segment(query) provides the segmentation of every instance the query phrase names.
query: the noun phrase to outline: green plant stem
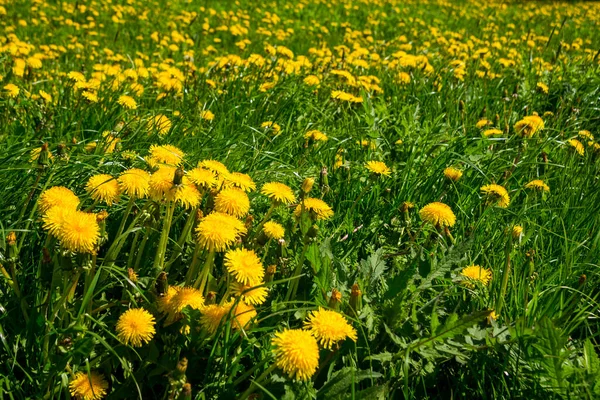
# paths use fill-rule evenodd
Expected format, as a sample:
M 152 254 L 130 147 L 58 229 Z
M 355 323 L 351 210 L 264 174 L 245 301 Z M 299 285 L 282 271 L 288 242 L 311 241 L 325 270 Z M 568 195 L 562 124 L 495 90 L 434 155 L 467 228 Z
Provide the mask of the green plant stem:
M 198 289 L 203 294 L 206 287 L 208 278 L 212 271 L 212 268 L 214 264 L 215 252 L 213 248 L 209 252 L 203 268 L 201 273 L 196 280 L 193 287 Z M 193 279 L 193 274 L 192 277 Z
M 156 253 L 153 265 L 152 275 L 156 278 L 163 269 L 166 249 L 168 244 L 169 234 L 171 226 L 175 206 L 174 202 L 169 201 L 166 206 L 166 215 Z
M 133 266 L 134 271 L 138 271 L 140 263 L 144 253 L 145 247 L 150 235 L 144 235 L 144 236 L 140 245 L 137 251 L 136 262 L 135 260 L 134 268 Z
M 118 240 L 123 232 L 127 220 L 130 214 L 134 204 L 134 198 L 130 198 L 128 202 L 123 216 L 120 223 L 119 227 L 115 236 L 115 240 Z
M 256 390 L 257 386 L 261 384 L 264 381 L 268 374 L 269 374 L 276 368 L 276 364 L 273 364 L 268 368 L 255 380 L 253 380 L 250 386 L 238 399 L 243 400 L 247 398 Z
M 293 280 L 290 283 L 285 299 L 286 302 L 290 300 L 295 297 L 299 284 L 299 278 L 301 274 L 308 246 L 309 240 L 308 236 L 309 235 L 305 234 L 303 240 L 303 246 L 299 262 L 298 263 L 292 276 Z
M 499 316 L 501 315 L 502 308 L 504 304 L 504 298 L 506 294 L 507 286 L 511 268 L 511 261 L 512 241 L 512 237 L 509 237 L 507 245 L 505 251 L 505 267 L 503 273 L 501 287 L 500 292 L 495 309 L 496 314 Z
M 272 202 L 269 208 L 260 222 L 254 230 L 251 236 L 249 237 L 248 242 L 251 243 L 253 239 L 254 240 L 256 236 L 261 230 L 263 226 L 268 220 L 271 216 L 275 208 L 275 204 Z
M 194 224 L 196 217 L 196 210 L 194 207 L 190 212 L 183 229 L 178 240 L 171 256 L 168 262 L 167 262 L 164 270 L 168 272 L 171 266 L 181 254 L 185 243 L 192 228 Z

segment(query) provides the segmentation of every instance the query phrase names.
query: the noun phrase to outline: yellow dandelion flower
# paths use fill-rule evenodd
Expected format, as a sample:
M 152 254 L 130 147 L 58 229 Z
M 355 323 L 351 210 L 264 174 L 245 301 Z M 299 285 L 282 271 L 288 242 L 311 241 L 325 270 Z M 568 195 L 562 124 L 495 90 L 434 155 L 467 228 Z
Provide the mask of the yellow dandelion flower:
M 330 206 L 320 199 L 307 197 L 303 200 L 304 210 L 310 213 L 314 213 L 317 220 L 326 220 L 331 218 L 334 214 L 334 213 Z M 298 205 L 294 211 L 294 215 L 299 218 L 302 211 L 302 206 Z
M 198 163 L 198 167 L 206 168 L 207 169 L 220 176 L 224 176 L 230 173 L 227 167 L 222 163 L 218 161 L 208 159 L 210 160 L 203 160 Z
M 575 149 L 575 150 L 580 156 L 584 156 L 585 150 L 585 149 L 583 145 L 579 140 L 575 139 L 569 139 L 567 142 L 569 146 L 570 146 Z
M 310 332 L 302 329 L 285 329 L 284 331 L 276 333 L 271 342 L 273 347 L 273 351 L 276 359 L 275 363 L 277 367 L 281 368 L 289 377 L 305 381 L 310 379 L 317 370 L 319 363 L 319 348 L 316 340 Z
M 173 295 L 168 304 L 168 315 L 167 322 L 171 323 L 181 318 L 182 316 L 182 311 L 187 307 L 197 310 L 201 310 L 204 305 L 204 298 L 199 290 L 191 287 L 184 287 L 177 289 L 177 293 Z
M 581 130 L 578 132 L 578 136 L 581 138 L 593 141 L 594 140 L 594 136 L 590 131 L 586 130 Z
M 326 135 L 320 131 L 316 130 L 311 130 L 307 132 L 306 132 L 304 136 L 305 139 L 310 140 L 317 142 L 323 141 L 323 142 L 328 140 L 328 139 L 327 135 Z
M 211 335 L 215 333 L 220 325 L 223 319 L 229 312 L 231 308 L 231 304 L 225 303 L 227 304 L 221 305 L 214 304 L 206 306 L 201 310 L 200 325 Z
M 175 174 L 178 168 L 166 166 L 162 166 L 152 174 L 149 179 L 149 194 L 152 199 L 156 201 L 160 201 L 169 197 L 169 194 L 174 187 L 175 186 L 174 182 Z
M 502 208 L 506 208 L 510 203 L 510 198 L 507 190 L 503 186 L 495 184 L 491 184 L 482 186 L 480 190 L 486 196 L 489 203 L 493 203 L 498 206 Z
M 296 201 L 296 197 L 292 189 L 288 186 L 282 183 L 276 182 L 270 182 L 263 185 L 261 192 L 274 202 L 280 204 L 290 204 Z
M 279 124 L 275 123 L 272 121 L 266 121 L 261 124 L 261 128 L 262 128 L 268 131 L 271 131 L 274 136 L 279 135 L 281 132 L 281 127 Z
M 207 121 L 213 121 L 215 116 L 214 113 L 209 110 L 202 110 L 200 114 L 200 118 Z
M 242 301 L 238 301 L 232 314 L 233 319 L 232 323 L 232 327 L 237 330 L 246 329 L 251 321 L 257 314 L 256 310 L 252 305 L 248 305 Z
M 449 206 L 443 203 L 439 202 L 432 202 L 423 207 L 419 212 L 420 216 L 424 221 L 434 225 L 439 228 L 440 227 L 451 227 L 455 224 L 456 220 L 455 215 L 452 210 Z
M 549 88 L 548 85 L 547 85 L 542 82 L 538 82 L 536 85 L 536 90 L 541 93 L 546 94 L 550 93 L 549 92 Z
M 44 214 L 42 218 L 43 222 L 43 228 L 56 238 L 58 238 L 61 231 L 62 226 L 65 221 L 73 217 L 72 215 L 75 213 L 75 209 L 68 207 L 59 206 L 55 206 L 50 209 Z
M 285 230 L 283 226 L 280 224 L 276 222 L 272 221 L 267 221 L 263 226 L 263 231 L 267 237 L 267 238 L 272 239 L 278 240 L 283 238 L 285 234 Z
M 241 217 L 247 214 L 250 208 L 250 202 L 248 197 L 243 190 L 236 188 L 227 188 L 218 193 L 214 201 L 216 211 L 229 214 L 237 217 Z
M 514 127 L 515 131 L 521 136 L 530 138 L 538 131 L 544 129 L 544 122 L 541 117 L 537 115 L 525 116 L 522 120 L 521 120 L 516 123 Z
M 311 333 L 324 348 L 331 349 L 333 345 L 348 338 L 352 339 L 353 341 L 357 341 L 357 334 L 355 329 L 351 326 L 343 315 L 337 312 L 329 310 L 319 307 L 319 310 L 312 310 L 304 324 L 304 328 L 311 332 Z
M 208 169 L 197 167 L 188 172 L 187 176 L 190 181 L 199 187 L 203 189 L 208 189 L 214 187 L 217 183 L 216 177 L 214 173 Z
M 130 109 L 136 109 L 137 107 L 137 103 L 133 97 L 125 95 L 122 95 L 118 98 L 117 103 L 125 108 Z
M 129 309 L 120 316 L 116 325 L 117 336 L 122 343 L 136 347 L 140 347 L 145 343 L 150 342 L 155 333 L 155 317 L 143 308 L 137 308 L 135 309 Z
M 476 124 L 476 127 L 479 129 L 481 129 L 492 124 L 492 121 L 491 121 L 487 119 L 483 118 L 484 119 L 480 119 Z
M 512 227 L 512 232 L 511 230 L 512 235 L 515 240 L 519 240 L 522 238 L 524 229 L 523 228 L 523 227 L 519 225 L 516 225 Z
M 503 131 L 499 129 L 495 128 L 491 128 L 493 129 L 488 129 L 483 132 L 483 135 L 486 137 L 501 135 L 503 134 Z
M 183 151 L 176 147 L 171 145 L 152 145 L 149 150 L 150 154 L 147 160 L 150 165 L 154 166 L 161 163 L 166 164 L 173 166 L 178 166 L 182 164 L 183 158 L 186 155 Z
M 69 214 L 69 218 L 65 218 L 61 225 L 58 233 L 58 237 L 63 247 L 72 252 L 85 253 L 93 253 L 100 236 L 100 229 L 95 214 L 78 211 L 74 211 L 73 213 Z
M 542 180 L 537 179 L 531 181 L 525 185 L 525 188 L 533 189 L 546 192 L 549 192 L 550 190 L 549 186 Z
M 119 187 L 121 192 L 134 199 L 139 199 L 147 197 L 150 189 L 149 183 L 150 179 L 150 174 L 142 169 L 133 168 L 122 172 L 118 179 Z
M 19 95 L 20 91 L 20 88 L 17 86 L 11 83 L 8 84 L 4 86 L 4 88 L 6 91 L 9 97 L 14 98 L 15 98 Z
M 230 250 L 225 254 L 224 264 L 230 274 L 239 282 L 246 285 L 256 285 L 263 281 L 264 274 L 264 268 L 260 259 L 254 251 L 241 248 Z
M 231 287 L 232 293 L 237 296 L 241 297 L 244 302 L 250 305 L 259 305 L 264 303 L 268 295 L 268 290 L 266 287 L 262 286 L 263 282 L 261 282 L 254 286 L 248 285 L 243 284 L 238 282 L 234 282 Z
M 98 174 L 90 177 L 86 185 L 86 190 L 90 195 L 93 200 L 103 202 L 109 205 L 111 205 L 118 202 L 120 197 L 120 191 L 118 181 L 111 176 L 106 174 Z
M 308 75 L 310 76 L 305 77 L 303 81 L 306 85 L 311 86 L 317 86 L 320 84 L 320 80 L 317 76 L 313 75 Z
M 368 161 L 365 166 L 371 173 L 376 175 L 383 176 L 388 176 L 391 174 L 391 170 L 385 163 L 378 161 Z
M 464 268 L 461 272 L 461 275 L 466 279 L 462 281 L 467 287 L 474 288 L 474 282 L 479 282 L 483 285 L 487 285 L 492 279 L 492 274 L 491 270 L 482 267 L 477 265 L 471 265 Z
M 31 150 L 30 155 L 30 162 L 34 163 L 38 161 L 41 153 L 42 153 L 43 149 L 43 147 L 39 147 Z M 53 154 L 48 151 L 44 151 L 46 152 L 48 157 L 48 161 L 52 160 L 53 158 Z
M 168 117 L 162 114 L 158 114 L 150 119 L 147 124 L 148 134 L 155 130 L 162 136 L 166 135 L 171 129 L 172 124 Z
M 93 371 L 88 374 L 84 372 L 77 372 L 69 384 L 69 388 L 71 395 L 77 399 L 84 400 L 99 400 L 106 396 L 108 387 L 108 384 L 102 375 Z
M 450 180 L 455 182 L 459 180 L 462 177 L 463 173 L 462 171 L 456 168 L 452 167 L 448 167 L 444 169 L 443 173 L 446 178 Z
M 170 305 L 173 298 L 179 291 L 180 287 L 176 286 L 169 286 L 166 293 L 162 296 L 157 299 L 157 307 L 160 313 L 167 313 L 170 309 Z
M 79 198 L 68 188 L 60 186 L 54 186 L 44 191 L 40 196 L 38 202 L 38 206 L 42 214 L 46 212 L 53 207 L 58 206 L 68 208 L 75 210 L 78 206 L 80 202 Z
M 213 212 L 202 219 L 196 228 L 197 238 L 200 245 L 205 249 L 210 249 L 219 252 L 223 251 L 230 247 L 242 234 L 246 233 L 246 229 L 243 222 L 234 217 L 227 214 L 217 212 Z
M 256 189 L 256 184 L 249 175 L 243 173 L 237 172 L 233 172 L 224 176 L 225 183 L 227 186 L 231 186 L 236 187 L 244 191 L 248 192 L 252 191 Z

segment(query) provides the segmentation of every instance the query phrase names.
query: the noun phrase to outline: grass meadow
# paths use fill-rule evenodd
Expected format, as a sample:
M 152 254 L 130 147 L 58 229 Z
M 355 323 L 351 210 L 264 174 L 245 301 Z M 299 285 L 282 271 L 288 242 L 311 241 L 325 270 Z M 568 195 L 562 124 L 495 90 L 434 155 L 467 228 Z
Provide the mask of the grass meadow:
M 100 1 L 0 1 L 0 399 L 507 399 L 511 398 L 590 399 L 600 398 L 599 318 L 600 250 L 600 4 L 592 2 L 313 0 L 288 1 L 126 0 Z

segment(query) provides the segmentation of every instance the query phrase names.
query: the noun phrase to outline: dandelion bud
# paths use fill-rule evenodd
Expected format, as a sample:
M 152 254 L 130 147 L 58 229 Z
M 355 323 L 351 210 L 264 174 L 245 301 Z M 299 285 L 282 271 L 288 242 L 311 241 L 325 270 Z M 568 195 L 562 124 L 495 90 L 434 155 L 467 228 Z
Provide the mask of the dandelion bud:
M 65 144 L 64 143 L 60 143 L 57 147 L 57 156 L 64 159 L 68 157 L 67 148 Z
M 335 310 L 339 310 L 339 307 L 341 303 L 342 295 L 337 289 L 333 288 L 331 294 L 328 305 L 328 307 Z
M 71 141 L 72 144 L 77 144 L 77 138 L 75 137 L 73 137 Z
M 132 268 L 128 268 L 128 278 L 133 282 L 137 282 L 138 278 L 137 274 Z
M 107 211 L 105 210 L 103 210 L 96 214 L 96 221 L 99 223 L 107 219 L 109 215 Z
M 159 297 L 163 297 L 163 296 L 167 295 L 169 287 L 168 281 L 167 274 L 166 272 L 162 271 L 159 275 L 156 282 L 156 290 Z
M 190 400 L 192 399 L 192 395 L 191 384 L 189 383 L 185 383 L 182 388 L 182 390 L 178 398 L 178 400 Z
M 183 357 L 177 364 L 176 369 L 176 377 L 177 375 L 180 377 L 184 376 L 186 372 L 188 364 L 188 362 L 187 358 Z
M 246 230 L 250 230 L 254 221 L 254 217 L 252 215 L 248 215 L 246 218 L 245 222 L 245 226 Z
M 358 314 L 362 306 L 362 292 L 359 287 L 357 283 L 354 283 L 351 289 L 350 306 L 351 311 L 356 317 Z
M 185 174 L 182 168 L 180 167 L 178 168 L 177 168 L 174 174 L 173 181 L 173 185 L 178 186 L 182 184 L 182 180 Z
M 586 283 L 587 277 L 585 274 L 581 274 L 579 278 L 579 282 L 578 280 L 579 286 L 585 285 L 584 284 Z
M 6 240 L 6 241 L 9 246 L 13 246 L 16 245 L 16 235 L 14 231 L 12 231 L 7 235 Z
M 308 194 L 312 189 L 313 186 L 315 182 L 316 181 L 312 178 L 305 178 L 303 182 L 301 187 L 304 194 Z
M 320 190 L 323 191 L 327 191 L 329 190 L 328 179 L 328 171 L 327 167 L 322 167 L 320 174 L 319 181 Z
M 197 222 L 201 220 L 204 216 L 204 214 L 202 210 L 198 209 L 196 212 L 196 220 Z
M 463 100 L 460 100 L 459 103 L 459 110 L 462 112 L 464 112 L 465 108 L 465 104 Z
M 209 291 L 207 294 L 205 301 L 205 305 L 211 305 L 216 303 L 216 297 L 217 293 L 213 291 Z
M 276 265 L 271 265 L 267 267 L 266 272 L 264 279 L 266 283 L 272 282 L 273 280 L 273 278 L 276 272 Z
M 48 148 L 48 144 L 44 143 L 41 148 L 37 162 L 38 166 L 42 167 L 42 168 L 49 164 L 50 152 L 49 154 Z

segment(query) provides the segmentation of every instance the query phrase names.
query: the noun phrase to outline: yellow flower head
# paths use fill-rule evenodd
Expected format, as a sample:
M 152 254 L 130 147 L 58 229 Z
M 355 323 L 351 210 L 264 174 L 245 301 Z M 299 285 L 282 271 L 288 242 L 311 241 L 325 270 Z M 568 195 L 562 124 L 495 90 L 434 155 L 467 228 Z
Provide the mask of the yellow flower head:
M 567 142 L 569 146 L 571 146 L 580 156 L 584 156 L 585 152 L 585 149 L 583 145 L 579 140 L 575 139 L 569 139 Z
M 119 201 L 120 195 L 120 191 L 118 181 L 111 176 L 106 174 L 98 174 L 98 175 L 91 176 L 86 185 L 86 190 L 90 195 L 93 200 L 103 202 L 110 205 Z
M 315 214 L 317 220 L 326 220 L 331 218 L 334 214 L 334 213 L 330 206 L 320 199 L 307 197 L 303 200 L 304 211 Z M 299 218 L 302 211 L 302 205 L 298 205 L 294 211 L 294 215 Z
M 522 120 L 521 120 L 516 123 L 514 127 L 515 131 L 521 136 L 530 138 L 538 131 L 544 129 L 544 122 L 541 117 L 537 115 L 525 116 Z
M 84 400 L 99 400 L 106 396 L 108 387 L 108 384 L 102 375 L 93 371 L 91 371 L 89 375 L 84 372 L 77 372 L 69 384 L 70 394 L 77 399 Z
M 229 273 L 239 282 L 245 285 L 250 285 L 254 286 L 262 282 L 264 275 L 264 268 L 260 259 L 253 250 L 239 249 L 234 249 L 228 251 L 225 255 L 224 265 L 225 265 Z
M 236 306 L 232 313 L 233 319 L 232 324 L 233 328 L 237 330 L 246 329 L 251 321 L 257 314 L 256 310 L 252 305 L 248 305 L 242 301 L 238 301 Z
M 594 140 L 594 136 L 590 131 L 586 130 L 581 130 L 578 132 L 578 136 L 581 138 L 593 141 Z
M 261 124 L 261 128 L 263 128 L 268 131 L 271 131 L 274 136 L 279 135 L 281 132 L 281 126 L 278 124 L 271 121 L 266 121 Z
M 207 189 L 211 188 L 215 186 L 217 182 L 217 180 L 214 173 L 208 169 L 197 167 L 188 172 L 187 176 L 190 181 L 199 187 L 203 189 Z
M 159 114 L 149 119 L 147 127 L 150 134 L 155 130 L 162 136 L 166 134 L 171 130 L 172 124 L 167 116 Z
M 483 118 L 484 119 L 480 119 L 476 124 L 476 127 L 480 129 L 481 129 L 492 124 L 492 121 L 491 121 L 487 119 Z
M 486 137 L 501 135 L 503 134 L 503 131 L 499 129 L 495 128 L 491 128 L 493 129 L 488 129 L 483 132 L 483 135 Z
M 236 296 L 240 296 L 245 303 L 252 305 L 259 305 L 264 303 L 268 295 L 268 289 L 263 286 L 257 287 L 250 285 L 245 285 L 238 282 L 234 282 L 231 287 L 232 293 Z M 256 286 L 262 285 L 264 283 L 260 281 Z
M 242 234 L 246 233 L 246 229 L 243 222 L 234 217 L 227 214 L 214 212 L 204 217 L 196 229 L 197 239 L 200 245 L 206 249 L 211 249 L 218 252 L 224 251 L 232 245 Z
M 218 161 L 208 159 L 210 160 L 205 160 L 201 161 L 198 163 L 198 167 L 201 167 L 207 169 L 220 176 L 225 176 L 230 173 L 229 172 L 228 168 L 222 163 Z
M 221 305 L 213 304 L 206 306 L 201 310 L 200 325 L 210 334 L 214 334 L 220 325 L 223 319 L 229 312 L 231 308 L 231 304 L 225 303 L 227 304 Z
M 200 118 L 207 121 L 213 121 L 215 116 L 214 113 L 209 110 L 204 110 L 200 112 Z
M 480 190 L 487 197 L 487 201 L 491 204 L 494 204 L 502 208 L 506 208 L 510 203 L 510 199 L 509 195 L 507 191 L 503 186 L 495 184 L 491 184 L 482 186 Z
M 76 210 L 69 207 L 56 206 L 53 207 L 44 214 L 42 218 L 43 222 L 43 228 L 56 238 L 58 238 L 62 228 L 63 223 L 68 219 L 72 218 Z
M 131 345 L 134 347 L 141 347 L 145 343 L 150 342 L 155 333 L 155 320 L 152 314 L 142 308 L 137 308 L 135 309 L 130 309 L 123 313 L 119 318 L 116 326 L 117 336 L 121 342 L 127 345 Z
M 348 338 L 352 339 L 353 341 L 357 341 L 357 334 L 355 329 L 351 326 L 343 315 L 335 311 L 327 310 L 320 307 L 317 311 L 312 310 L 304 324 L 304 328 L 310 331 L 320 344 L 327 349 L 331 349 L 333 345 Z
M 159 164 L 166 164 L 172 166 L 179 166 L 182 162 L 185 155 L 183 151 L 176 147 L 171 145 L 152 145 L 149 150 L 150 154 L 146 161 L 152 166 L 155 166 Z
M 130 109 L 136 109 L 137 107 L 137 103 L 134 98 L 130 97 L 132 96 L 123 95 L 118 98 L 118 104 L 119 104 L 125 108 Z
M 215 211 L 232 215 L 237 217 L 241 217 L 247 214 L 250 208 L 250 202 L 248 197 L 243 190 L 236 188 L 226 188 L 220 192 L 215 198 Z
M 462 177 L 463 173 L 462 171 L 456 168 L 452 167 L 448 167 L 444 169 L 443 173 L 446 178 L 450 180 L 455 182 L 459 180 Z
M 283 183 L 275 182 L 269 182 L 262 186 L 261 192 L 274 202 L 282 204 L 289 204 L 293 203 L 296 199 L 295 195 L 291 188 Z
M 327 141 L 328 139 L 327 135 L 323 134 L 321 131 L 315 130 L 309 130 L 311 131 L 306 132 L 304 136 L 305 139 L 309 140 L 313 140 L 314 142 Z
M 273 351 L 276 359 L 275 363 L 277 367 L 281 368 L 289 377 L 305 381 L 310 379 L 316 371 L 319 363 L 319 348 L 316 340 L 310 332 L 302 329 L 285 329 L 284 331 L 276 333 L 272 341 Z
M 419 213 L 421 217 L 424 221 L 434 225 L 437 227 L 451 227 L 455 224 L 456 220 L 455 215 L 452 210 L 449 206 L 443 203 L 439 202 L 433 202 L 428 204 L 421 209 Z
M 550 190 L 549 186 L 542 180 L 537 179 L 531 181 L 525 185 L 525 188 L 532 189 L 545 192 L 549 192 Z
M 285 233 L 285 231 L 284 227 L 280 224 L 276 222 L 272 221 L 267 221 L 263 226 L 263 231 L 267 237 L 267 238 L 272 239 L 278 240 L 283 238 Z
M 519 240 L 522 238 L 524 229 L 523 228 L 523 227 L 519 225 L 516 225 L 512 227 L 512 232 L 511 232 L 514 239 Z
M 365 166 L 371 173 L 381 176 L 388 176 L 391 174 L 391 170 L 385 163 L 378 161 L 368 161 Z
M 53 207 L 58 206 L 75 210 L 78 206 L 80 202 L 79 198 L 68 188 L 60 186 L 54 186 L 44 191 L 39 198 L 38 202 L 38 206 L 43 215 L 45 213 Z
M 168 304 L 168 310 L 167 308 L 168 316 L 167 321 L 170 323 L 182 318 L 182 311 L 188 306 L 196 310 L 201 310 L 204 306 L 204 298 L 199 290 L 189 287 L 177 288 L 177 292 L 173 295 Z
M 246 174 L 238 172 L 233 172 L 224 176 L 224 180 L 226 185 L 236 187 L 246 192 L 252 191 L 256 189 L 256 185 L 250 176 Z
M 492 274 L 491 270 L 482 267 L 477 265 L 471 265 L 466 267 L 461 271 L 461 275 L 465 278 L 464 283 L 467 287 L 474 288 L 473 282 L 479 282 L 483 285 L 487 285 L 492 279 Z
M 68 214 L 68 216 L 62 222 L 58 233 L 58 237 L 63 247 L 72 252 L 85 253 L 93 253 L 100 236 L 100 229 L 95 214 L 77 211 Z
M 122 172 L 118 179 L 119 187 L 121 192 L 134 199 L 139 199 L 147 197 L 149 192 L 149 186 L 150 174 L 142 169 L 133 168 Z

